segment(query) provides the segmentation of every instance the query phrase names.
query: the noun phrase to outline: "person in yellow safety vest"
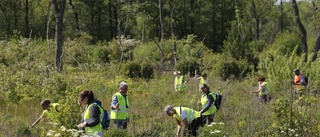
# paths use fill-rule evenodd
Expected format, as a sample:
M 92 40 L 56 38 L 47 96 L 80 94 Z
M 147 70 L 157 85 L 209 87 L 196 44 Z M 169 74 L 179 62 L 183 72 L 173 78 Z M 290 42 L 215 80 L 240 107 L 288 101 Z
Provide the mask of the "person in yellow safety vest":
M 84 128 L 85 133 L 89 135 L 99 136 L 102 137 L 102 128 L 101 121 L 102 121 L 101 117 L 103 116 L 103 112 L 105 112 L 93 101 L 95 101 L 93 92 L 88 90 L 84 90 L 79 94 L 79 98 L 78 103 L 79 104 L 85 105 L 85 109 L 82 116 L 82 122 L 76 126 L 80 129 L 82 129 Z
M 175 71 L 177 72 L 174 72 L 175 77 L 176 75 L 174 82 L 174 87 L 175 91 L 186 91 L 187 89 L 186 84 L 185 86 L 186 82 L 184 76 L 182 76 L 180 71 Z
M 119 92 L 115 93 L 112 98 L 111 107 L 111 114 L 110 119 L 114 120 L 114 123 L 115 127 L 120 128 L 127 129 L 127 127 L 129 120 L 128 110 L 129 108 L 129 100 L 127 94 L 128 88 L 128 84 L 124 82 L 121 82 L 119 88 Z
M 305 89 L 306 83 L 305 76 L 301 73 L 299 69 L 295 68 L 297 69 L 293 69 L 295 70 L 293 71 L 295 75 L 294 81 L 292 81 L 292 83 L 294 86 L 294 93 L 296 94 L 300 94 L 300 96 Z
M 208 84 L 207 81 L 207 74 L 206 73 L 202 73 L 201 75 L 202 76 L 196 79 L 199 80 L 199 91 L 201 91 L 201 86 L 204 84 Z
M 267 82 L 265 82 L 265 77 L 261 76 L 259 76 L 258 81 L 259 89 L 255 92 L 259 94 L 259 98 L 261 102 L 265 103 L 271 100 L 271 98 L 269 94 L 270 94 L 270 90 L 269 86 Z
M 215 107 L 214 103 L 216 99 L 216 96 L 211 92 L 207 84 L 202 84 L 200 88 L 203 94 L 201 97 L 200 103 L 202 106 L 202 110 L 201 108 L 200 112 L 204 117 L 206 121 L 207 124 L 211 124 L 213 121 L 215 113 L 217 110 L 216 105 Z
M 187 134 L 189 134 L 193 136 L 197 136 L 197 130 L 199 127 L 204 125 L 203 120 L 204 120 L 202 115 L 201 115 L 199 111 L 196 111 L 192 109 L 185 107 L 174 107 L 174 108 L 170 105 L 169 105 L 164 108 L 165 113 L 169 116 L 171 116 L 174 118 L 175 118 L 177 125 L 177 131 L 175 136 L 178 137 L 179 137 L 181 129 L 182 129 L 182 124 L 184 125 L 183 136 L 187 136 Z
M 57 103 L 52 103 L 51 105 L 50 100 L 42 100 L 40 104 L 43 110 L 43 111 L 40 117 L 33 123 L 31 127 L 33 127 L 39 123 L 42 118 L 46 118 L 50 120 L 50 121 L 54 121 L 55 116 L 58 115 L 55 113 L 59 112 L 58 110 L 59 104 Z

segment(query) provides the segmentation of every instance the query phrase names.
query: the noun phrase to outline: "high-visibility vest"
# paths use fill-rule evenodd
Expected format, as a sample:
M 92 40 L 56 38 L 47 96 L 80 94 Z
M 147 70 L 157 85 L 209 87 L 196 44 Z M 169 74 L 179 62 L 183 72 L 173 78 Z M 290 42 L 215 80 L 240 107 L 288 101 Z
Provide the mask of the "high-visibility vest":
M 263 93 L 260 89 L 259 93 L 259 96 L 266 95 L 268 95 L 270 93 L 270 89 L 268 84 L 266 83 L 268 82 L 264 82 L 260 83 L 263 84 L 267 87 L 266 88 Z
M 99 105 L 95 103 L 92 103 L 88 106 L 87 106 L 86 110 L 84 112 L 84 117 L 83 115 L 84 121 L 90 118 L 91 118 L 90 108 L 94 105 L 96 105 L 98 108 L 99 106 L 100 111 L 100 120 L 99 124 L 95 125 L 97 126 L 89 127 L 85 127 L 85 133 L 88 134 L 95 134 L 102 131 L 102 127 L 101 123 L 104 111 L 102 109 Z
M 186 114 L 187 122 L 190 123 L 195 119 L 200 117 L 201 115 L 199 111 L 196 111 L 192 109 L 184 107 L 175 107 L 174 109 L 176 110 L 176 114 L 173 115 L 173 117 L 181 122 L 182 122 L 181 115 L 182 112 L 180 111 L 186 111 Z
M 207 81 L 202 77 L 200 77 L 199 86 L 199 91 L 201 91 L 201 87 L 203 84 L 207 84 Z
M 183 76 L 178 76 L 176 77 L 175 78 L 175 85 L 176 89 L 174 90 L 179 91 L 185 91 L 186 89 L 186 87 L 183 83 Z
M 54 121 L 54 118 L 55 120 L 57 115 L 58 109 L 57 111 L 57 106 L 59 106 L 59 104 L 57 103 L 51 103 L 50 106 L 50 112 L 49 110 L 45 110 L 43 111 L 43 115 L 52 121 Z
M 124 120 L 128 118 L 128 108 L 126 107 L 129 107 L 129 102 L 128 97 L 127 95 L 126 99 L 124 98 L 120 92 L 118 92 L 114 94 L 113 97 L 116 96 L 118 101 L 119 106 L 118 110 L 115 110 L 111 109 L 111 114 L 110 119 L 117 120 Z
M 200 85 L 205 84 L 207 84 L 207 82 L 202 76 L 200 79 Z
M 300 80 L 303 74 L 301 73 L 297 76 L 296 74 L 294 81 L 295 84 L 299 84 L 302 82 Z M 304 85 L 294 85 L 294 89 L 300 91 L 304 91 L 305 87 Z
M 205 107 L 208 102 L 209 104 L 209 101 L 208 96 L 212 96 L 215 102 L 216 98 L 216 96 L 212 93 L 211 92 L 207 95 L 202 95 L 201 100 L 202 108 L 203 108 Z M 217 109 L 215 105 L 214 106 L 214 101 L 213 103 L 209 109 L 202 114 L 206 116 L 206 115 L 210 115 L 215 113 Z

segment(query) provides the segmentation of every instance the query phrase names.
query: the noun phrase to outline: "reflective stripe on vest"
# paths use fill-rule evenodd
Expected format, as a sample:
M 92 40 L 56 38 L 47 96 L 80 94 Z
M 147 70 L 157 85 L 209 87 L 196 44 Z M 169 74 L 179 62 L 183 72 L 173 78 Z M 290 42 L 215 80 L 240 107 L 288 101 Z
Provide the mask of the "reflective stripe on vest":
M 180 108 L 181 110 L 182 111 L 186 111 L 186 114 L 187 122 L 190 123 L 195 119 L 200 117 L 201 116 L 200 112 L 194 110 L 189 108 L 183 107 L 175 107 L 174 109 L 176 110 L 176 114 L 173 115 L 173 117 L 181 122 L 182 122 L 181 115 L 182 112 L 180 112 Z
M 217 109 L 215 105 L 214 106 L 214 101 L 213 103 L 209 109 L 202 114 L 205 115 L 210 115 L 215 113 Z M 208 99 L 207 95 L 203 95 L 202 95 L 201 99 L 202 109 L 207 105 L 208 102 L 209 104 L 209 99 Z M 215 102 L 216 99 L 216 96 L 212 93 L 211 92 L 208 94 L 208 96 L 212 96 Z
M 129 102 L 128 97 L 127 95 L 126 100 L 119 91 L 118 93 L 117 91 L 117 93 L 112 96 L 117 96 L 118 104 L 119 104 L 119 108 L 120 109 L 116 110 L 111 109 L 111 114 L 110 119 L 124 120 L 128 118 L 128 110 L 127 105 L 129 108 Z
M 264 85 L 262 84 L 264 84 L 266 89 L 265 90 L 264 92 L 260 91 L 259 92 L 259 96 L 266 95 L 268 95 L 270 93 L 270 89 L 268 84 L 266 83 L 268 82 L 264 82 L 260 84 Z
M 95 103 L 91 103 L 86 109 L 84 115 L 84 120 L 86 120 L 90 118 L 91 118 L 90 108 L 94 105 L 96 105 L 98 108 L 99 106 L 100 112 L 100 120 L 99 124 L 95 125 L 97 126 L 89 127 L 85 127 L 85 133 L 88 134 L 94 134 L 100 132 L 102 129 L 101 121 L 102 121 L 104 111 L 102 109 L 99 105 Z
M 186 90 L 186 87 L 183 83 L 183 76 L 179 76 L 175 78 L 175 85 L 176 89 L 174 90 L 178 91 L 182 91 Z

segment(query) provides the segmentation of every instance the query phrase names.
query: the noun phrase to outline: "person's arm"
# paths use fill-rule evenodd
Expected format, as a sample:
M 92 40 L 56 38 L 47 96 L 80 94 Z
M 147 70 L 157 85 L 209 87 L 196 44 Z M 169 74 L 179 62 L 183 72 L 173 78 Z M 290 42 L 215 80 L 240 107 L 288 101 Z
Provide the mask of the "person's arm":
M 56 105 L 55 107 L 55 111 L 58 112 L 59 112 L 59 108 L 58 110 L 59 106 L 60 105 Z
M 182 121 L 184 125 L 183 137 L 184 136 L 186 136 L 188 129 L 189 125 L 187 121 L 187 118 L 183 119 Z
M 112 99 L 111 105 L 111 109 L 114 110 L 119 108 L 118 99 L 117 101 L 117 97 L 115 94 Z
M 259 90 L 262 92 L 264 92 L 266 89 L 266 85 L 264 84 L 260 84 L 259 88 L 260 86 Z
M 180 133 L 181 129 L 182 125 L 181 127 L 181 122 L 179 120 L 175 119 L 177 124 L 177 131 L 175 136 L 178 137 Z
M 84 120 L 86 123 L 86 125 L 84 126 L 88 127 L 92 127 L 98 125 L 100 121 L 100 112 L 101 114 L 99 107 L 95 105 L 94 104 L 91 108 L 90 106 L 90 111 L 89 109 L 91 116 L 91 118 Z
M 303 74 L 300 78 L 300 85 L 305 85 L 305 76 Z
M 83 121 L 79 124 L 76 126 L 80 129 L 81 129 L 85 127 L 92 127 L 98 125 L 100 122 L 100 110 L 98 106 L 94 105 L 91 108 L 90 106 L 90 111 L 89 109 L 91 116 L 92 117 Z
M 208 96 L 208 102 L 204 108 L 202 108 L 202 110 L 200 112 L 201 114 L 205 112 L 211 107 L 214 102 L 214 98 L 210 95 L 208 93 L 207 98 Z
M 33 123 L 31 127 L 33 127 L 38 124 L 43 117 L 43 114 L 41 114 L 41 116 Z

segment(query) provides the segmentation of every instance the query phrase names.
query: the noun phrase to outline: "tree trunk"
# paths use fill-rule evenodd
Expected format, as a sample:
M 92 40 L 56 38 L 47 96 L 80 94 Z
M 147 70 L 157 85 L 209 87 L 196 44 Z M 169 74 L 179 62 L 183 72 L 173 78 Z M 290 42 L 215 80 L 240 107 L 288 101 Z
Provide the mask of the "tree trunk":
M 317 55 L 320 48 L 320 23 L 319 21 L 319 26 L 317 34 L 317 35 L 316 43 L 314 49 L 313 53 L 314 51 L 314 56 L 312 57 L 312 61 L 315 61 L 317 59 Z M 312 2 L 313 6 L 314 10 L 313 8 L 314 12 L 316 12 L 317 8 L 314 2 Z M 316 13 L 315 16 L 317 15 Z
M 255 24 L 254 22 L 252 23 L 253 29 L 255 30 L 256 36 L 255 34 L 255 39 L 257 39 L 257 41 L 260 37 L 260 17 L 257 12 L 257 7 L 256 9 L 255 1 L 253 0 L 251 0 L 251 11 L 253 15 L 252 15 L 255 21 Z M 253 33 L 252 35 L 254 35 Z
M 302 50 L 306 55 L 304 59 L 304 62 L 308 61 L 307 60 L 308 51 L 307 42 L 307 33 L 303 25 L 300 20 L 299 15 L 298 4 L 297 6 L 296 0 L 292 0 L 292 5 L 294 12 L 295 20 L 298 25 L 299 29 L 301 34 L 300 33 L 301 44 L 301 48 Z
M 97 25 L 98 23 L 97 30 L 97 38 L 98 40 L 102 40 L 103 36 L 102 38 L 101 32 L 102 28 L 101 26 L 102 22 L 102 13 L 103 15 L 102 10 L 102 4 L 104 4 L 99 2 L 99 5 L 97 5 L 98 7 L 97 6 L 99 13 L 98 11 L 98 16 Z
M 71 7 L 75 18 L 76 26 L 76 30 L 79 36 L 80 35 L 80 31 L 79 20 L 79 16 L 78 18 L 79 15 L 77 11 L 76 12 L 76 7 L 73 5 L 72 0 L 69 0 L 69 3 Z
M 113 5 L 110 1 L 108 4 L 108 8 L 109 12 L 108 10 L 109 16 L 109 25 L 110 37 L 108 38 L 112 39 L 115 35 L 114 22 L 113 20 L 115 20 L 115 19 L 112 13 L 113 13 L 114 9 L 113 11 L 114 7 L 113 9 Z
M 16 0 L 14 0 L 13 5 L 14 19 L 14 29 L 17 30 L 18 30 L 18 26 L 17 28 L 18 24 L 17 26 L 18 22 L 18 9 L 20 9 L 16 6 L 18 5 Z
M 60 73 L 63 69 L 62 61 L 63 51 L 63 18 L 66 4 L 66 0 L 61 0 L 59 3 L 59 5 L 57 1 L 59 0 L 52 0 L 53 5 L 55 12 L 56 25 L 55 28 L 55 40 L 56 44 L 55 57 L 55 66 L 56 68 Z
M 25 37 L 28 37 L 29 35 L 30 28 L 29 27 L 29 15 L 28 17 L 29 9 L 29 0 L 25 0 Z
M 283 33 L 284 26 L 283 15 L 283 0 L 280 0 L 280 32 Z
M 162 64 L 164 61 L 164 53 L 162 48 L 163 38 L 163 29 L 162 14 L 162 2 L 163 1 L 159 0 L 159 14 L 160 28 L 160 45 L 158 46 L 161 52 L 161 56 L 162 54 L 161 59 Z
M 10 19 L 8 18 L 10 18 L 7 12 L 7 11 L 6 7 L 0 4 L 0 8 L 5 18 L 6 24 L 7 25 L 6 29 L 6 33 L 7 37 L 11 36 L 12 34 L 11 30 L 11 26 Z

